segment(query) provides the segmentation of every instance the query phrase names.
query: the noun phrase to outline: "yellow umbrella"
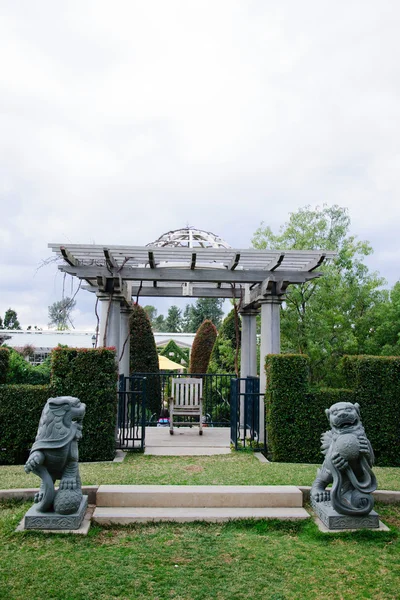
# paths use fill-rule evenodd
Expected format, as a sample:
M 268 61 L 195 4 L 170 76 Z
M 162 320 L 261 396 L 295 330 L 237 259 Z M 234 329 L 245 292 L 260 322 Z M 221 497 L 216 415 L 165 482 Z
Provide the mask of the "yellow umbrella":
M 159 355 L 158 357 L 160 370 L 164 371 L 165 370 L 178 370 L 183 371 L 185 367 L 180 364 L 174 362 L 165 356 Z

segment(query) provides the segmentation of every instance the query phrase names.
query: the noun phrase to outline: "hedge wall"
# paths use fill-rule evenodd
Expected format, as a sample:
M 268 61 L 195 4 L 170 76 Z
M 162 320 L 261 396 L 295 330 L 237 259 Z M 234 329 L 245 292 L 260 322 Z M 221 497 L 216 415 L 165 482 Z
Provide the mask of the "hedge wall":
M 9 366 L 9 349 L 0 347 L 0 384 L 4 384 L 6 382 L 7 374 Z
M 115 358 L 115 350 L 103 347 L 95 349 L 56 348 L 52 354 L 52 378 L 50 387 L 52 396 L 68 395 L 77 397 L 86 404 L 86 413 L 83 423 L 83 437 L 79 444 L 79 455 L 80 461 L 93 461 L 112 460 L 115 455 L 115 433 L 117 406 L 117 390 L 118 370 Z
M 352 384 L 355 390 L 355 400 L 360 404 L 362 420 L 375 453 L 376 463 L 381 466 L 400 466 L 400 357 L 348 356 L 343 359 L 343 369 L 348 384 Z
M 353 389 L 310 389 L 309 384 L 309 359 L 305 355 L 267 355 L 265 363 L 268 385 L 265 399 L 266 405 L 268 444 L 273 460 L 284 462 L 312 462 L 321 463 L 323 458 L 320 452 L 320 435 L 330 428 L 324 411 L 337 401 L 356 402 L 360 404 L 362 421 L 374 450 L 377 466 L 400 466 L 400 357 L 346 357 L 343 362 L 343 370 L 346 376 L 346 383 Z
M 320 451 L 320 435 L 329 428 L 324 410 L 335 402 L 344 401 L 352 401 L 353 393 L 349 390 L 310 390 L 309 385 L 309 357 L 301 355 L 280 354 L 282 355 L 268 355 L 265 362 L 268 385 L 265 398 L 268 440 L 268 447 L 274 461 L 287 462 L 295 462 L 318 463 L 322 462 L 322 455 Z
M 17 464 L 24 464 L 29 454 L 30 449 L 35 439 L 42 410 L 47 400 L 51 395 L 48 386 L 20 385 L 0 385 L 0 464 L 4 465 Z

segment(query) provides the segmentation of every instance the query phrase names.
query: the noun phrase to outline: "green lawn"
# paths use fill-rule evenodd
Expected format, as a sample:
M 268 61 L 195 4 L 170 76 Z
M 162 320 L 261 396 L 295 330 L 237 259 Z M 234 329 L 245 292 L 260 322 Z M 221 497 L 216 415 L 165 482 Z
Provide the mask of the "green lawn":
M 201 600 L 250 600 L 352 599 L 356 598 L 391 599 L 400 598 L 399 578 L 400 568 L 400 505 L 376 505 L 381 519 L 392 528 L 390 532 L 363 532 L 323 535 L 312 521 L 297 523 L 268 521 L 219 524 L 151 524 L 117 528 L 93 527 L 87 537 L 35 532 L 16 533 L 15 528 L 31 503 L 0 503 L 0 599 L 74 599 Z M 129 484 L 282 484 L 311 485 L 318 465 L 261 463 L 250 453 L 234 453 L 230 455 L 207 457 L 158 457 L 129 454 L 123 463 L 102 463 L 80 464 L 84 484 L 116 483 Z M 1 466 L 0 471 L 0 488 L 35 487 L 40 482 L 37 477 L 25 474 L 22 466 L 11 467 Z M 400 468 L 376 468 L 380 489 L 400 489 Z
M 15 528 L 30 504 L 9 503 L 0 509 L 0 598 L 39 600 L 48 599 L 67 600 L 92 599 L 179 600 L 256 600 L 349 599 L 369 598 L 378 600 L 399 598 L 400 548 L 400 506 L 377 506 L 381 517 L 391 528 L 390 532 L 364 532 L 325 535 L 319 532 L 313 522 L 239 522 L 224 524 L 152 524 L 110 529 L 94 526 L 87 537 L 57 534 L 47 535 L 37 532 L 16 533 Z
M 316 475 L 318 465 L 278 463 L 260 463 L 251 452 L 237 452 L 229 455 L 211 456 L 171 457 L 146 456 L 138 454 L 128 454 L 123 463 L 88 463 L 79 465 L 83 483 L 87 485 L 106 484 L 185 484 L 202 485 L 210 484 L 231 485 L 275 485 L 280 484 L 311 485 Z M 25 474 L 22 466 L 0 466 L 0 489 L 34 487 L 39 485 L 39 477 Z M 379 489 L 400 490 L 400 468 L 375 468 Z

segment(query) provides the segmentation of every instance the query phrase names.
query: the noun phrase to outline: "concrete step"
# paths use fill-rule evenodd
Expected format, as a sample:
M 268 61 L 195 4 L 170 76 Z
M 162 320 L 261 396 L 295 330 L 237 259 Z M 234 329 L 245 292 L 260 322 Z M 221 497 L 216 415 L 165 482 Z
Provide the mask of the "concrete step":
M 92 518 L 94 522 L 105 525 L 120 524 L 125 525 L 130 523 L 167 521 L 178 522 L 203 521 L 210 522 L 223 522 L 240 519 L 270 519 L 291 520 L 306 519 L 311 516 L 301 507 L 291 508 L 272 507 L 264 508 L 249 507 L 245 508 L 221 507 L 210 507 L 206 508 L 190 507 L 96 507 Z
M 265 508 L 270 507 L 281 508 L 301 508 L 303 504 L 303 494 L 296 486 L 198 486 L 158 485 L 102 485 L 98 488 L 96 503 L 98 507 L 119 507 L 180 508 L 230 508 L 234 509 L 243 508 Z

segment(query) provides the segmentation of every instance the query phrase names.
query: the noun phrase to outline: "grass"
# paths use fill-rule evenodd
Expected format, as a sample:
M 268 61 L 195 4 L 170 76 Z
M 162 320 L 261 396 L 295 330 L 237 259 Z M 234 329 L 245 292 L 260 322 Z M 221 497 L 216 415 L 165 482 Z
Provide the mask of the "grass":
M 204 485 L 208 484 L 229 485 L 311 485 L 315 478 L 318 465 L 285 463 L 261 463 L 250 452 L 239 452 L 228 455 L 212 456 L 170 457 L 148 456 L 137 454 L 128 454 L 123 463 L 85 463 L 80 465 L 81 478 L 85 485 L 108 484 L 157 484 Z M 38 477 L 26 474 L 21 466 L 0 466 L 0 489 L 38 487 L 39 483 Z M 374 468 L 378 481 L 379 489 L 400 490 L 400 468 L 387 468 Z
M 323 535 L 312 522 L 245 521 L 222 524 L 189 523 L 185 524 L 162 523 L 109 528 L 94 526 L 86 537 L 35 532 L 16 533 L 15 529 L 31 503 L 10 502 L 0 505 L 0 599 L 44 599 L 77 600 L 89 598 L 104 599 L 173 600 L 292 600 L 373 598 L 379 600 L 400 598 L 398 575 L 400 571 L 400 505 L 376 505 L 381 519 L 392 528 L 390 532 L 363 532 Z M 114 483 L 131 484 L 282 484 L 311 485 L 318 465 L 271 463 L 260 463 L 250 452 L 208 457 L 161 457 L 129 454 L 123 463 L 88 463 L 79 465 L 84 484 Z M 1 466 L 0 471 L 0 488 L 37 487 L 39 478 L 25 474 L 22 466 Z M 400 468 L 375 468 L 380 489 L 400 489 Z
M 268 521 L 219 524 L 152 524 L 108 529 L 97 526 L 92 528 L 87 537 L 48 535 L 37 532 L 15 533 L 15 528 L 30 504 L 8 503 L 0 511 L 0 598 L 40 600 L 44 598 L 62 600 L 96 599 L 177 600 L 243 600 L 248 599 L 279 600 L 372 598 L 379 600 L 399 598 L 400 546 L 400 506 L 378 506 L 381 517 L 392 527 L 390 532 L 365 532 L 323 535 L 312 521 L 299 523 Z

